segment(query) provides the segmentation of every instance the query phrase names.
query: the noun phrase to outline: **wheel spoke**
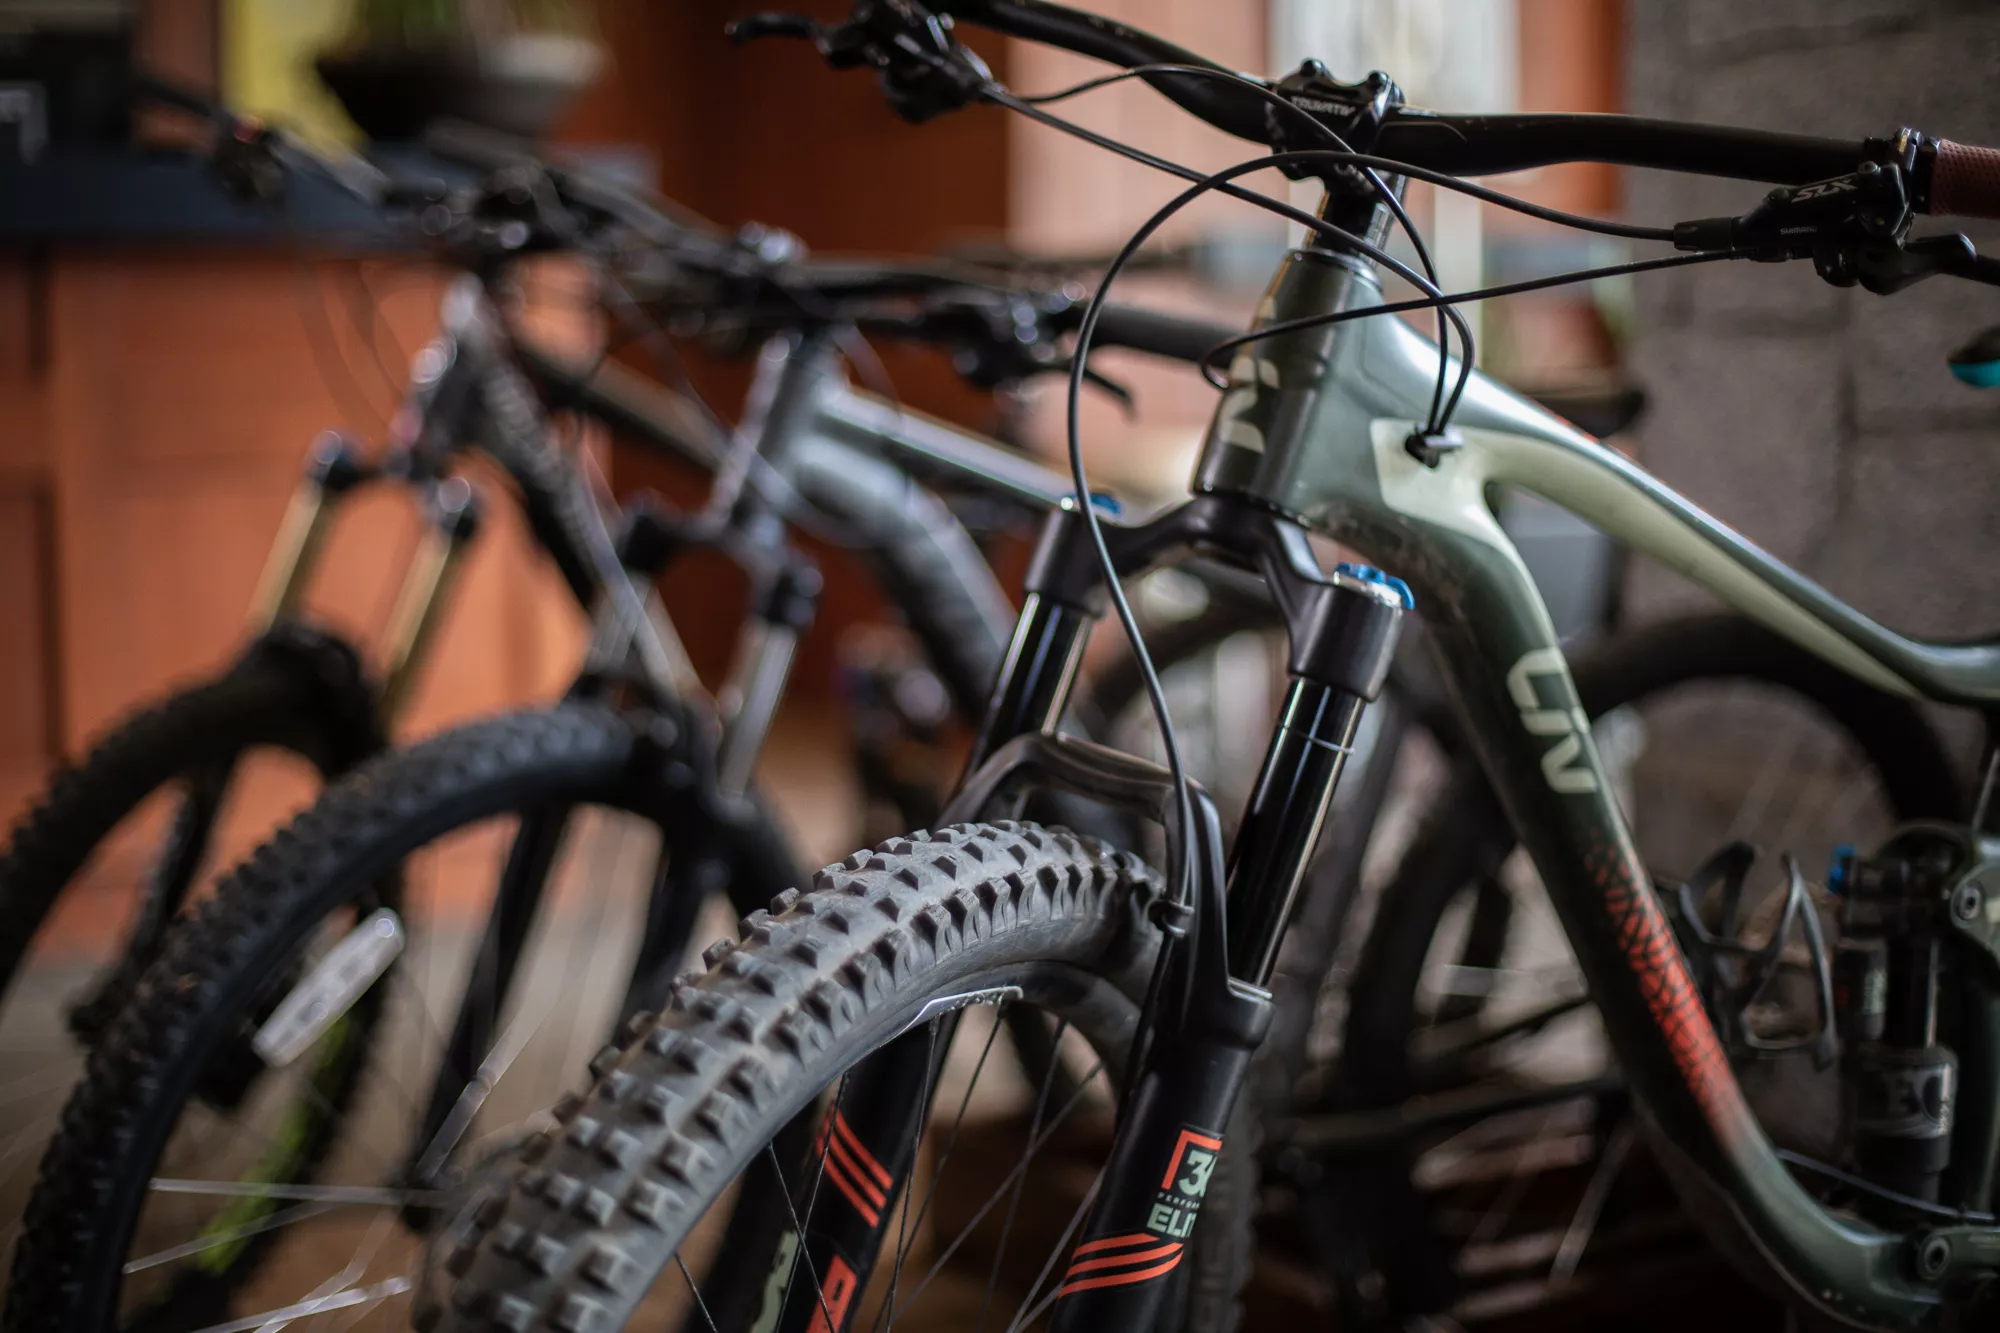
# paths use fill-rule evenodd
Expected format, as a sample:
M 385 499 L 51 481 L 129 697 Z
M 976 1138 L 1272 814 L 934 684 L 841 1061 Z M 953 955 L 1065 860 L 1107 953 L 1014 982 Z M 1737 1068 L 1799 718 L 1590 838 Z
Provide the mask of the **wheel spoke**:
M 312 1201 L 276 1212 L 262 1219 L 215 1233 L 127 1262 L 121 1271 L 126 1275 L 130 1275 L 252 1236 L 275 1230 L 328 1213 L 343 1205 L 335 1201 Z
M 673 1257 L 688 1286 L 690 1293 L 706 1324 L 711 1333 L 719 1333 L 716 1322 L 710 1312 L 697 1283 L 677 1249 Z
M 1495 1117 L 1570 1101 L 1597 1100 L 1624 1090 L 1623 1078 L 1615 1074 L 1570 1082 L 1541 1085 L 1508 1081 L 1495 1084 L 1479 1084 L 1412 1099 L 1394 1107 L 1303 1117 L 1292 1126 L 1287 1141 L 1300 1147 L 1333 1152 L 1354 1152 L 1378 1149 L 1437 1131 L 1470 1124 L 1474 1127 Z M 1439 1152 L 1452 1146 L 1449 1141 L 1432 1149 Z
M 393 1224 L 393 1213 L 378 1214 L 354 1249 L 343 1269 L 327 1278 L 306 1295 L 302 1303 L 312 1303 L 352 1289 L 379 1251 Z M 281 1317 L 268 1317 L 266 1322 L 258 1328 L 257 1333 L 277 1333 L 294 1319 L 302 1316 L 289 1315 Z M 353 1302 L 353 1306 L 362 1312 L 369 1308 L 367 1303 Z M 383 1298 L 397 1294 L 389 1291 Z
M 192 1333 L 255 1333 L 308 1317 L 364 1305 L 376 1304 L 411 1290 L 414 1284 L 408 1276 L 398 1276 L 364 1287 L 351 1287 L 284 1307 L 201 1328 Z
M 1794 758 L 1803 744 L 1803 730 L 1795 725 L 1787 730 L 1783 744 L 1765 748 L 1766 759 L 1759 768 L 1756 779 L 1739 804 L 1729 828 L 1718 845 L 1740 840 L 1754 840 L 1755 831 L 1792 768 Z
M 500 1080 L 553 1015 L 560 992 L 552 990 L 549 999 L 530 1023 L 528 1014 L 518 1015 L 483 1061 L 470 1082 L 465 1085 L 435 1136 L 425 1147 L 416 1164 L 416 1179 L 427 1181 L 434 1178 L 463 1137 Z
M 75 1081 L 77 1071 L 73 1067 L 59 1067 L 35 1071 L 0 1084 L 0 1106 L 8 1106 L 43 1093 L 64 1088 Z
M 1591 1001 L 1587 992 L 1582 992 L 1555 1001 L 1498 1025 L 1486 1027 L 1477 1018 L 1430 1029 L 1423 1033 L 1425 1049 L 1413 1072 L 1417 1081 L 1423 1081 L 1428 1070 L 1440 1066 L 1447 1067 L 1468 1055 L 1518 1036 L 1530 1034 L 1552 1022 L 1589 1005 Z M 1455 1035 L 1461 1026 L 1470 1029 L 1464 1036 Z
M 1091 1184 L 1044 1263 L 1004 1333 L 1014 1333 L 1031 1325 L 1060 1294 L 1060 1287 L 1054 1289 L 1039 1302 L 1035 1302 L 1036 1295 L 1052 1273 L 1059 1258 L 1068 1252 L 1071 1240 L 1094 1204 L 1102 1184 L 1104 1169 L 1101 1165 Z
M 974 1333 L 983 1333 L 994 1290 L 998 1282 L 1026 1175 L 1025 1169 L 1015 1174 L 1011 1193 L 982 1302 L 980 1315 Z M 1031 1144 L 1035 1141 L 1046 1109 L 1048 1093 L 1061 1062 L 1061 1040 L 1068 1030 L 1067 1019 L 1058 1020 L 1051 1043 L 1048 1062 L 1038 1086 L 1037 1097 L 1028 1135 Z
M 397 1189 L 385 1187 L 222 1181 L 176 1178 L 154 1178 L 149 1187 L 153 1192 L 169 1194 L 269 1198 L 313 1202 L 387 1207 L 424 1206 L 443 1203 L 449 1196 L 447 1191 Z
M 942 1174 L 955 1146 L 972 1094 L 1003 1023 L 1008 1005 L 1003 1001 L 995 1010 L 993 1024 L 971 1076 L 943 1148 L 934 1165 L 930 1181 L 912 1227 L 912 1234 L 918 1234 L 936 1191 Z M 899 1252 L 892 1278 L 891 1299 L 878 1319 L 878 1326 L 889 1317 L 887 1312 L 893 1307 L 893 1294 L 906 1254 Z
M 1603 1211 L 1612 1187 L 1624 1165 L 1636 1138 L 1636 1126 L 1630 1118 L 1620 1120 L 1607 1139 L 1604 1150 L 1559 1246 L 1550 1274 L 1552 1280 L 1563 1281 L 1574 1275 Z
M 883 1321 L 894 1307 L 897 1288 L 912 1238 L 922 1233 L 912 1223 L 912 1189 L 906 1184 L 903 1195 L 898 1239 L 888 1292 L 876 1324 L 877 1329 L 883 1328 Z M 916 1132 L 920 1139 L 926 1128 L 924 1122 L 942 1069 L 937 1054 L 938 1019 L 933 1018 L 927 1026 L 929 1035 L 926 1062 L 926 1082 L 918 1104 L 919 1112 Z M 981 1067 L 999 1028 L 998 1014 L 981 1055 Z M 978 1078 L 976 1067 L 959 1112 L 960 1120 Z M 933 1169 L 930 1190 L 934 1190 L 943 1165 L 941 1160 Z M 914 1184 L 915 1158 L 914 1152 L 911 1159 L 910 1180 Z M 928 1204 L 931 1193 L 927 1190 L 924 1202 Z M 955 1121 L 953 1132 L 954 1138 L 958 1127 Z
M 766 1144 L 764 1151 L 773 1168 L 775 1183 L 790 1215 L 797 1243 L 783 1293 L 783 1302 L 788 1304 L 799 1266 L 803 1262 L 809 1274 L 822 1317 L 830 1329 L 833 1325 L 816 1270 L 808 1254 L 808 1233 L 793 1202 L 783 1166 L 776 1153 L 774 1141 Z M 829 1120 L 829 1131 L 823 1136 L 818 1160 L 806 1206 L 806 1217 L 813 1216 L 833 1139 Z M 829 1118 L 837 1113 L 848 1084 L 848 1075 L 843 1074 L 828 1112 Z
M 988 1213 L 1011 1188 L 1016 1177 L 1023 1173 L 1038 1151 L 1060 1128 L 1072 1111 L 1083 1103 L 1090 1084 L 1104 1068 L 1100 1060 L 1080 1080 L 1077 1087 L 1039 1135 L 1030 1142 L 1022 1158 L 976 1211 L 959 1233 L 940 1254 L 923 1278 L 890 1316 L 891 1325 L 919 1296 Z

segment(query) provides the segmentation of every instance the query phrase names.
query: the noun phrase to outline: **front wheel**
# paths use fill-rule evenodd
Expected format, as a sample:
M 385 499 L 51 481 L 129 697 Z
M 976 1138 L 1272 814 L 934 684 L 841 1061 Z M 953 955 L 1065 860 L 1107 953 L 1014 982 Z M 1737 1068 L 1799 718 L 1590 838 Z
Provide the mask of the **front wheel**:
M 563 1107 L 559 1130 L 529 1146 L 526 1171 L 479 1236 L 445 1261 L 457 1279 L 449 1304 L 422 1312 L 419 1323 L 463 1330 L 651 1327 L 742 1328 L 1040 1327 L 1057 1293 L 1112 1132 L 1113 1097 L 1158 939 L 1142 910 L 1158 891 L 1157 876 L 1132 856 L 1062 831 L 1006 822 L 911 835 L 827 868 L 805 894 L 788 892 L 743 922 L 742 943 L 726 951 L 600 1074 L 588 1095 Z M 1170 1245 L 1159 1279 L 1187 1283 L 1178 1326 L 1227 1333 L 1247 1256 L 1248 1195 L 1256 1181 L 1224 1154 L 1190 1243 Z M 870 1116 L 851 1098 L 851 1081 L 897 1040 L 925 1043 L 928 1114 L 903 1127 Z M 1049 1069 L 1017 1069 L 994 1041 L 1001 1006 L 1038 1009 L 1057 1025 Z M 822 1251 L 819 1228 L 846 1209 L 874 1225 L 880 1248 L 869 1256 Z M 738 1244 L 757 1208 L 778 1219 L 751 1255 Z M 1114 1259 L 1092 1267 L 1149 1279 L 1148 1266 Z M 1226 1137 L 1243 1139 L 1241 1112 Z
M 82 1073 L 86 1056 L 156 956 L 170 927 L 228 865 L 223 848 L 381 747 L 371 693 L 354 650 L 332 636 L 300 625 L 285 625 L 257 643 L 225 674 L 176 692 L 127 717 L 74 763 L 64 767 L 0 846 L 0 1051 L 5 1051 L 7 1136 L 0 1148 L 0 1255 L 15 1243 L 41 1149 L 54 1131 L 63 1096 Z

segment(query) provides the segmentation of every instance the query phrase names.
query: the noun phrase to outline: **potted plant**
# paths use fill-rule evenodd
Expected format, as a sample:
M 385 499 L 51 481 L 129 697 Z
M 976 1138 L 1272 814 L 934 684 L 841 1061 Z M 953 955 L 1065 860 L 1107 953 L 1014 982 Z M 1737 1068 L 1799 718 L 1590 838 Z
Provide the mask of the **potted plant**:
M 316 70 L 359 128 L 375 140 L 416 139 L 431 121 L 447 116 L 530 138 L 541 134 L 596 75 L 604 54 L 594 39 L 588 0 L 355 0 L 351 22 L 339 44 L 318 57 Z

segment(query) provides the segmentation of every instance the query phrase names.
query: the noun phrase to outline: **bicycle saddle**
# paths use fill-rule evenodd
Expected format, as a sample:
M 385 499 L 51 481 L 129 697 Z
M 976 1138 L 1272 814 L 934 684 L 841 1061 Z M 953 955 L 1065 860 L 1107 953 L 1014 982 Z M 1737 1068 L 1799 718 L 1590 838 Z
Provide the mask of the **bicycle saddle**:
M 1948 365 L 1953 375 L 1963 382 L 1978 388 L 1991 388 L 2000 385 L 2000 324 L 1985 329 L 1948 356 Z

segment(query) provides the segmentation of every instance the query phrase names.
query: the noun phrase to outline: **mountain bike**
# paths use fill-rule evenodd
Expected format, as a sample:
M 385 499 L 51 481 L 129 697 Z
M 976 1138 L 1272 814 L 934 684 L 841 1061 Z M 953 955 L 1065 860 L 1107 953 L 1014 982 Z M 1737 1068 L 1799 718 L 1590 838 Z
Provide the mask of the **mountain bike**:
M 1003 649 L 1010 606 L 966 528 L 917 478 L 940 480 L 1021 515 L 1048 510 L 1067 489 L 1063 478 L 996 444 L 849 386 L 841 346 L 853 332 L 923 341 L 952 351 L 967 374 L 1006 379 L 1054 369 L 1082 304 L 1074 294 L 992 285 L 962 266 L 808 261 L 793 243 L 764 232 L 720 238 L 576 170 L 536 161 L 509 146 L 473 187 L 375 182 L 367 192 L 391 210 L 414 211 L 467 269 L 446 305 L 446 337 L 418 361 L 435 369 L 432 399 L 463 414 L 425 417 L 416 438 L 442 452 L 469 438 L 509 464 L 552 551 L 575 553 L 574 585 L 594 593 L 594 632 L 582 675 L 562 705 L 489 719 L 360 764 L 166 935 L 95 1050 L 48 1154 L 18 1252 L 5 1315 L 8 1327 L 228 1327 L 373 1306 L 407 1289 L 417 1255 L 485 1182 L 510 1129 L 540 1105 L 522 1075 L 573 1079 L 577 1045 L 660 1001 L 709 902 L 761 903 L 797 878 L 787 839 L 759 799 L 751 773 L 818 595 L 817 569 L 787 538 L 787 521 L 820 531 L 871 560 L 958 706 L 982 697 Z M 584 465 L 545 448 L 557 406 L 669 445 L 684 437 L 685 399 L 535 351 L 513 336 L 503 282 L 513 258 L 549 248 L 643 270 L 645 317 L 760 347 L 749 409 L 730 439 L 686 450 L 717 479 L 703 510 L 688 515 L 646 500 L 615 516 L 599 510 Z M 672 559 L 706 547 L 750 574 L 750 612 L 730 680 L 711 701 L 646 591 Z M 1130 346 L 1187 361 L 1227 330 L 1128 309 L 1120 338 Z M 315 485 L 281 548 L 290 567 L 316 548 L 326 513 Z M 299 1277 L 330 1238 L 350 1240 L 348 1278 Z M 1047 1045 L 1047 1033 L 1022 1024 L 1015 1045 Z
M 331 432 L 316 440 L 270 552 L 249 614 L 249 639 L 230 666 L 125 716 L 57 774 L 7 836 L 0 865 L 0 1037 L 15 1077 L 8 1138 L 0 1157 L 0 1249 L 11 1245 L 34 1165 L 65 1089 L 81 1071 L 83 1052 L 105 1032 L 174 922 L 220 871 L 218 837 L 232 797 L 278 776 L 329 781 L 384 749 L 448 618 L 457 574 L 475 544 L 485 504 L 467 477 L 467 455 L 482 454 L 502 472 L 534 538 L 587 612 L 618 567 L 598 512 L 609 496 L 557 439 L 504 434 L 492 427 L 497 397 L 529 392 L 525 383 L 501 383 L 492 369 L 515 355 L 475 282 L 460 282 L 443 299 L 439 334 L 415 357 L 408 391 L 382 449 L 373 455 L 357 441 Z M 374 655 L 304 612 L 304 603 L 340 514 L 356 495 L 387 489 L 405 491 L 426 517 L 422 540 L 401 568 L 401 585 Z M 645 429 L 632 433 L 644 446 L 684 463 L 713 465 L 716 428 L 680 395 L 659 388 L 648 394 Z M 80 949 L 62 923 L 84 902 L 98 910 L 88 949 Z M 670 628 L 660 621 L 662 647 L 673 649 Z
M 1389 315 L 1494 297 L 1535 283 L 1451 295 L 1380 247 L 1406 178 L 1684 252 L 1617 267 L 1810 258 L 1823 279 L 1886 294 L 1933 275 L 2000 279 L 1962 236 L 1911 236 L 1914 215 L 2000 213 L 1995 154 L 1906 130 L 1862 143 L 1606 116 L 1455 116 L 1406 108 L 1387 75 L 1341 84 L 1315 63 L 1267 84 L 1110 21 L 1037 0 L 956 0 L 939 11 L 1126 67 L 1211 124 L 1275 151 L 1208 177 L 1090 134 L 997 84 L 936 11 L 900 1 L 862 4 L 839 25 L 768 15 L 736 31 L 810 38 L 833 65 L 874 68 L 893 107 L 917 121 L 978 101 L 998 104 L 1180 175 L 1191 184 L 1127 246 L 1134 251 L 1185 201 L 1218 190 L 1300 221 L 1311 237 L 1278 271 L 1253 329 L 1215 352 L 1230 373 L 1186 502 L 1142 523 L 1118 523 L 1073 498 L 1046 526 L 1010 651 L 962 786 L 936 828 L 855 855 L 745 921 L 742 938 L 623 1049 L 522 1158 L 528 1167 L 451 1266 L 458 1281 L 426 1321 L 459 1328 L 620 1327 L 658 1287 L 706 1327 L 711 1297 L 674 1259 L 711 1243 L 702 1222 L 719 1200 L 762 1191 L 781 1199 L 792 1225 L 773 1245 L 755 1327 L 833 1329 L 928 1315 L 987 1319 L 1022 1200 L 1061 1204 L 1027 1261 L 1006 1327 L 1152 1326 L 1177 1302 L 1197 1224 L 1244 1224 L 1205 1209 L 1248 1067 L 1273 1017 L 1266 988 L 1308 856 L 1365 706 L 1382 688 L 1401 618 L 1419 601 L 1466 735 L 1553 904 L 1650 1144 L 1712 1238 L 1806 1310 L 1849 1325 L 1935 1329 L 1992 1315 L 1993 988 L 1982 799 L 1968 822 L 1916 821 L 1838 864 L 1840 952 L 1853 984 L 1816 986 L 1852 1098 L 1852 1171 L 1782 1158 L 1749 1108 L 1724 1042 L 1785 1046 L 1786 1036 L 1736 1028 L 1737 1009 L 1770 983 L 1773 958 L 1683 912 L 1687 951 L 1641 861 L 1547 612 L 1485 502 L 1491 485 L 1521 484 L 1655 556 L 1836 671 L 1890 695 L 1990 708 L 2000 647 L 1915 642 L 1864 618 L 1615 455 L 1474 372 L 1466 328 L 1457 359 Z M 1262 573 L 1290 629 L 1290 691 L 1226 859 L 1215 804 L 1182 776 L 1159 692 L 1165 766 L 1055 733 L 1084 631 L 1108 606 L 1133 628 L 1116 577 L 1196 550 Z M 1061 1102 L 1029 1086 L 1030 1133 L 979 1212 L 1001 1220 L 992 1280 L 977 1307 L 933 1300 L 935 1266 L 910 1266 L 974 1094 L 957 1089 L 997 1006 L 1042 1008 L 1085 1035 Z M 1458 179 L 1581 158 L 1779 184 L 1751 214 L 1652 227 L 1570 218 Z M 1065 831 L 1004 819 L 1029 790 L 1080 792 L 1156 818 L 1169 845 L 1165 873 Z M 1024 1189 L 1025 1172 L 1078 1106 L 1115 1107 L 1041 1192 Z M 1328 201 L 1315 216 L 1242 188 L 1236 178 L 1274 166 L 1324 182 Z M 1740 905 L 1740 853 L 1729 848 L 1688 886 Z M 1332 534 L 1380 564 L 1323 570 L 1307 538 Z M 1417 299 L 1383 302 L 1377 267 L 1413 282 Z M 555 1202 L 582 1190 L 612 1201 L 601 1219 Z M 1079 386 L 1093 320 L 1086 313 L 1071 385 Z M 1073 491 L 1088 496 L 1072 417 Z M 1804 919 L 1797 872 L 1785 915 Z

